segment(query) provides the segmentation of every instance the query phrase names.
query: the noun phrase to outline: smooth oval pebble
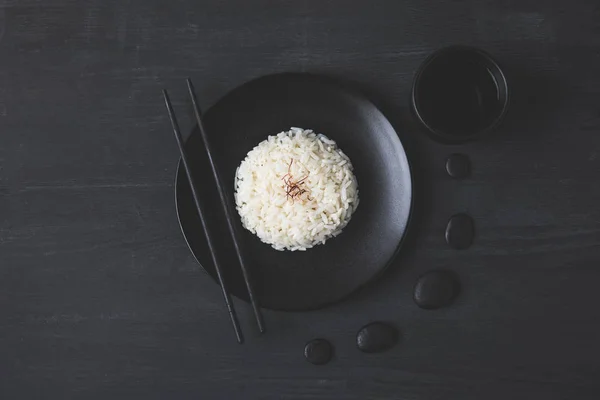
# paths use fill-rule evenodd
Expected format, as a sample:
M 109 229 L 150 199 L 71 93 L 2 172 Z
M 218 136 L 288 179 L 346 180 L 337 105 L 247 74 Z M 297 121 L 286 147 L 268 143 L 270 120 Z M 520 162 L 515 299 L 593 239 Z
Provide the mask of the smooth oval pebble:
M 333 347 L 330 342 L 324 339 L 314 339 L 305 344 L 304 355 L 306 360 L 313 364 L 318 365 L 325 364 L 331 360 L 333 353 Z
M 471 172 L 471 166 L 469 157 L 466 155 L 457 153 L 449 156 L 446 161 L 446 170 L 448 174 L 452 177 L 457 179 L 461 179 L 465 178 L 469 176 Z
M 451 304 L 458 295 L 460 291 L 460 286 L 458 278 L 454 272 L 442 270 L 436 270 L 427 272 L 419 277 L 415 285 L 413 299 L 418 306 L 424 309 L 437 309 Z
M 466 249 L 472 245 L 475 233 L 474 222 L 470 215 L 462 214 L 453 215 L 448 222 L 445 233 L 446 242 L 452 247 L 456 249 Z
M 373 322 L 361 328 L 357 334 L 357 347 L 362 351 L 368 353 L 375 353 L 387 350 L 394 346 L 398 341 L 399 337 L 399 333 L 397 329 L 383 322 Z

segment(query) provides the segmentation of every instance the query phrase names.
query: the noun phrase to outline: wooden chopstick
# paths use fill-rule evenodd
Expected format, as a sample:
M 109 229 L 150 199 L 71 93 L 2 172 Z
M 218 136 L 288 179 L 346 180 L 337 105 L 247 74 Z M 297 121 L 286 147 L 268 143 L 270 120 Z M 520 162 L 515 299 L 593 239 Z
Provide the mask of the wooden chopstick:
M 219 194 L 221 202 L 223 206 L 228 225 L 229 230 L 243 275 L 244 280 L 255 317 L 260 333 L 265 333 L 264 321 L 253 288 L 249 273 L 242 254 L 237 236 L 236 230 L 230 208 L 227 201 L 225 193 L 214 162 L 210 145 L 201 117 L 201 112 L 197 100 L 194 88 L 191 79 L 187 78 L 187 82 L 189 94 L 193 104 L 195 116 L 198 126 L 208 157 Z
M 170 99 L 166 90 L 163 90 L 163 95 L 179 150 L 192 192 L 195 204 L 208 245 L 222 291 L 226 306 L 230 316 L 238 342 L 243 344 L 244 338 L 240 326 L 231 298 L 229 291 L 223 276 L 223 272 L 216 256 L 214 244 L 209 233 L 204 214 L 200 201 L 199 194 L 191 170 L 179 128 Z

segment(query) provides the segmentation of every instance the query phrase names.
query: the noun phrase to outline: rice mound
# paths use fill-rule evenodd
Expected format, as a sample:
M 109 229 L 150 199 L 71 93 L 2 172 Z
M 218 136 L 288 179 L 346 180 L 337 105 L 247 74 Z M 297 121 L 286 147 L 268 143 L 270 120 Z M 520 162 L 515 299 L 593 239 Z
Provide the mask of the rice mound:
M 277 250 L 305 250 L 319 244 L 323 244 L 330 238 L 339 235 L 350 220 L 359 203 L 358 186 L 350 160 L 338 147 L 334 141 L 321 134 L 299 128 L 292 128 L 274 136 L 270 136 L 249 152 L 236 171 L 235 180 L 235 203 L 244 227 Z M 297 189 L 290 189 L 292 183 L 297 183 Z

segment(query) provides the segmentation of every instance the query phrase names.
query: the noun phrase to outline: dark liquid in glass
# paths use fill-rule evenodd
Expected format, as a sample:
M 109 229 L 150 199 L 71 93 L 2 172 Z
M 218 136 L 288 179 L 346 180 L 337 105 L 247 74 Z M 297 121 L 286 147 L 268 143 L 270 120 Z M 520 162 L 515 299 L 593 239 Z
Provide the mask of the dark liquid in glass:
M 466 51 L 455 51 L 445 54 L 441 54 L 425 66 L 415 88 L 415 104 L 423 121 L 428 127 L 445 135 L 453 136 L 458 139 L 472 136 L 491 125 L 502 111 L 504 103 L 497 79 L 490 65 L 479 54 Z

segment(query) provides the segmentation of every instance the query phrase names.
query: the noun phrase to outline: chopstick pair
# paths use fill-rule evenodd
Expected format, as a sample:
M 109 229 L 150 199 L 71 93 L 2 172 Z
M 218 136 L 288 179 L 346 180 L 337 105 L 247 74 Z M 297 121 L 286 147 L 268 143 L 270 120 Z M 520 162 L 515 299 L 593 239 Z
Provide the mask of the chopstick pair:
M 238 342 L 243 344 L 244 338 L 227 284 L 224 279 L 223 271 L 216 255 L 214 243 L 208 229 L 204 212 L 201 205 L 199 194 L 191 169 L 189 161 L 170 99 L 166 90 L 162 91 L 179 150 L 192 192 L 196 207 L 207 242 L 213 263 L 215 267 L 227 309 L 229 313 Z M 261 333 L 265 332 L 264 321 L 252 286 L 247 268 L 242 255 L 236 234 L 232 215 L 226 199 L 225 193 L 218 174 L 207 135 L 202 122 L 200 110 L 193 85 L 188 77 L 187 82 L 189 94 L 194 108 L 195 117 L 205 148 L 227 221 L 229 230 L 238 259 L 258 327 Z

